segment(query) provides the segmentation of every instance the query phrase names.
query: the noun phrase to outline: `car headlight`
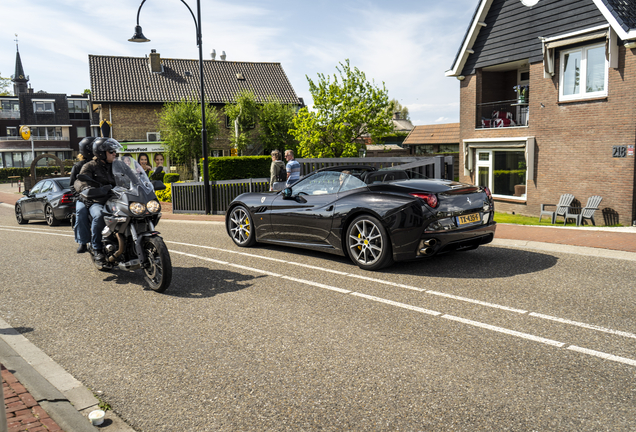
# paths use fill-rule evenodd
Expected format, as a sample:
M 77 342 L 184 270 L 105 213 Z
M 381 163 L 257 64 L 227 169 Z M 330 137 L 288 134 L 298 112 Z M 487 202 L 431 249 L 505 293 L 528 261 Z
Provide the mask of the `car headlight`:
M 149 212 L 153 213 L 157 213 L 161 210 L 161 206 L 159 202 L 155 200 L 152 200 L 148 202 L 147 201 L 146 206 Z
M 146 209 L 145 205 L 141 203 L 137 202 L 132 202 L 129 206 L 130 211 L 135 215 L 140 215 L 144 213 Z

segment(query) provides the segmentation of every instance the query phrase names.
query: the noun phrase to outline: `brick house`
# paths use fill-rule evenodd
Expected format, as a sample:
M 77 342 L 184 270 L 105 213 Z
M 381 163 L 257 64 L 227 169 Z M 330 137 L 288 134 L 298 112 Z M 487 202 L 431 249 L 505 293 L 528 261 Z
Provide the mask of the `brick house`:
M 89 68 L 93 101 L 100 113 L 100 123 L 107 121 L 111 123 L 111 136 L 124 144 L 129 153 L 149 152 L 149 154 L 162 151 L 158 114 L 166 102 L 176 102 L 193 96 L 198 100 L 200 95 L 199 60 L 161 58 L 153 49 L 147 58 L 89 55 Z M 265 63 L 204 60 L 203 64 L 206 100 L 215 107 L 220 108 L 235 101 L 235 97 L 241 90 L 251 90 L 256 96 L 257 102 L 263 102 L 273 95 L 283 103 L 298 106 L 304 105 L 302 99 L 298 98 L 280 63 Z M 210 148 L 210 156 L 230 156 L 230 144 L 227 138 L 217 140 Z M 226 130 L 231 127 L 226 120 Z
M 451 68 L 445 75 L 460 79 L 460 181 L 489 186 L 492 191 L 499 211 L 538 216 L 541 203 L 556 203 L 562 193 L 572 193 L 583 205 L 591 195 L 601 195 L 603 199 L 596 220 L 625 225 L 636 224 L 636 179 L 634 149 L 636 132 L 636 3 L 623 0 L 479 0 L 473 17 Z
M 14 96 L 0 96 L 0 168 L 17 167 L 29 167 L 35 158 L 43 154 L 52 154 L 63 160 L 72 158 L 79 150 L 78 144 L 81 139 L 95 132 L 94 128 L 89 95 L 77 95 L 53 94 L 42 91 L 35 92 L 28 85 L 29 78 L 24 72 L 19 51 L 16 52 L 15 73 L 12 77 Z M 29 126 L 32 138 L 28 141 L 21 138 L 19 130 L 21 126 Z M 36 163 L 44 166 L 48 160 L 42 159 Z

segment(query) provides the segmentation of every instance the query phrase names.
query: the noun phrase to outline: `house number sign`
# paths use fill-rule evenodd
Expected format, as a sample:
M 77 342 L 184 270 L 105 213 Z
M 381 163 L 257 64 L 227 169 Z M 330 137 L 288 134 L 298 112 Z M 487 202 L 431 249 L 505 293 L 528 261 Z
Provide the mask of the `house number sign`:
M 612 158 L 613 157 L 626 157 L 627 155 L 627 146 L 613 146 Z

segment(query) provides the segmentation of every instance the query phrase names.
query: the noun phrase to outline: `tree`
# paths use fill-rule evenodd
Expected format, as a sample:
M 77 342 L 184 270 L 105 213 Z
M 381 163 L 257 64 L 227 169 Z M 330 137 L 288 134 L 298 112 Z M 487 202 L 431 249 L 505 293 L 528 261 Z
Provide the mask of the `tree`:
M 258 133 L 255 129 L 258 116 L 258 107 L 254 93 L 248 90 L 243 90 L 236 95 L 236 102 L 227 104 L 224 109 L 225 113 L 230 121 L 231 127 L 230 143 L 237 149 L 237 153 L 239 154 L 251 145 L 255 143 Z
M 8 96 L 12 95 L 11 88 L 11 81 L 9 78 L 5 78 L 0 75 L 0 96 Z
M 273 149 L 278 149 L 282 151 L 289 149 L 296 151 L 297 143 L 290 131 L 293 125 L 293 120 L 296 114 L 293 106 L 282 104 L 279 100 L 274 97 L 270 97 L 267 102 L 260 107 L 258 114 L 260 128 L 259 137 L 265 153 L 270 153 Z
M 164 144 L 171 161 L 184 164 L 192 163 L 195 178 L 199 178 L 197 161 L 202 157 L 201 118 L 201 107 L 198 101 L 193 97 L 188 99 L 184 99 L 179 102 L 167 102 L 159 114 L 159 127 Z M 219 131 L 219 112 L 206 103 L 205 108 L 207 139 L 208 148 Z
M 310 111 L 306 108 L 301 109 L 294 121 L 294 126 L 289 132 L 299 141 L 298 148 L 303 157 L 348 157 L 357 156 L 359 149 L 364 146 L 363 136 L 370 135 L 374 142 L 393 129 L 391 109 L 387 91 L 382 82 L 382 89 L 367 81 L 365 74 L 356 67 L 351 68 L 348 58 L 344 64 L 340 63 L 341 68 L 336 67 L 340 77 L 334 74 L 333 83 L 330 77 L 319 73 L 319 80 L 317 84 L 307 77 L 314 104 L 314 111 Z
M 391 102 L 391 113 L 394 114 L 394 113 L 399 112 L 401 116 L 401 119 L 408 120 L 410 120 L 410 117 L 408 107 L 404 106 L 401 105 L 397 99 L 391 99 L 390 104 Z

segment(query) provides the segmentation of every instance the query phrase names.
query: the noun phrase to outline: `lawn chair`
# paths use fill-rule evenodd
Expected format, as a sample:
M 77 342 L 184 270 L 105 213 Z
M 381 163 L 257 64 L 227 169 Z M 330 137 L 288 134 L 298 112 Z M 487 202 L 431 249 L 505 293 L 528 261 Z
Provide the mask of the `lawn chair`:
M 602 196 L 591 196 L 588 200 L 584 208 L 578 207 L 568 207 L 564 217 L 565 217 L 564 225 L 568 218 L 572 218 L 576 220 L 576 225 L 580 226 L 584 219 L 590 219 L 595 227 L 594 213 L 599 207 L 600 203 L 602 200 Z M 571 213 L 571 210 L 580 210 L 580 213 Z
M 541 204 L 540 220 L 538 221 L 540 222 L 543 215 L 547 215 L 551 217 L 551 223 L 554 224 L 556 223 L 556 217 L 559 216 L 565 217 L 566 212 L 568 208 L 574 199 L 574 195 L 570 194 L 563 194 L 560 198 L 558 204 Z M 556 207 L 555 211 L 549 211 L 545 208 L 549 206 L 554 206 Z

